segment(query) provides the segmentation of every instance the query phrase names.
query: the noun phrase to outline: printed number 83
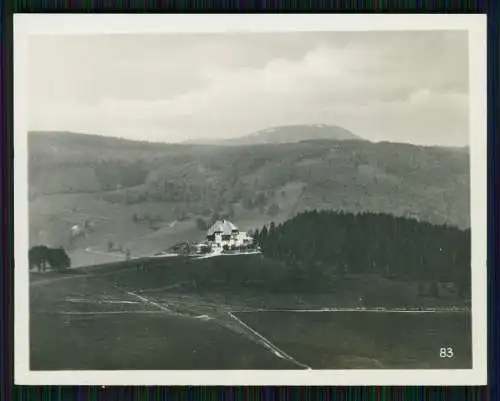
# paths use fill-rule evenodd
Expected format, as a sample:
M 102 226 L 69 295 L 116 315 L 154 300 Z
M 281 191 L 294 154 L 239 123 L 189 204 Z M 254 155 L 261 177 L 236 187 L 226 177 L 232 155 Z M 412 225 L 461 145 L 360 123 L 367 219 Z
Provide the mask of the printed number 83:
M 439 354 L 440 358 L 453 358 L 454 356 L 454 352 L 452 347 L 442 347 L 441 349 L 440 347 Z

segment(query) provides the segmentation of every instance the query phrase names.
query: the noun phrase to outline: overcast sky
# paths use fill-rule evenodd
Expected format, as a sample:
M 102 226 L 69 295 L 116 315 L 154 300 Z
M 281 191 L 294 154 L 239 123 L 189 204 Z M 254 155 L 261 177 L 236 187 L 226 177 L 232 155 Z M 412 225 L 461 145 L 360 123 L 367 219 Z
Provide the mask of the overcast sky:
M 29 128 L 33 130 L 59 130 L 116 136 L 132 139 L 172 142 L 195 138 L 240 136 L 273 126 L 296 124 L 334 124 L 342 126 L 369 140 L 462 146 L 468 144 L 468 53 L 466 32 L 416 32 L 346 33 L 296 33 L 156 35 L 37 36 L 30 39 L 29 56 Z

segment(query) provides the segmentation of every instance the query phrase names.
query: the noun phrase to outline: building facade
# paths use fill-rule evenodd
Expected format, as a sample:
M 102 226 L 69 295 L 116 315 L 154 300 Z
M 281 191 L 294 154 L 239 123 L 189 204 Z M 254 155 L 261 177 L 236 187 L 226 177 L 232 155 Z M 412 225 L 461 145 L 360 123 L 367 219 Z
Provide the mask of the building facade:
M 231 249 L 251 245 L 253 239 L 249 236 L 247 232 L 240 231 L 233 223 L 227 220 L 219 220 L 207 231 L 206 239 L 209 244 L 216 248 L 223 248 L 225 245 Z

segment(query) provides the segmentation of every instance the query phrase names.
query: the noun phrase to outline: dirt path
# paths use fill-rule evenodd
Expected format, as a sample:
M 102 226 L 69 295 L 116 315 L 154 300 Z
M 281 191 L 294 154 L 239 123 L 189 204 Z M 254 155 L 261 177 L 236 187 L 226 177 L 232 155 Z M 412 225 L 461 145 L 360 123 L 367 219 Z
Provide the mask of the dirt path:
M 123 260 L 124 256 L 124 254 L 120 253 L 109 252 L 99 251 L 95 250 L 90 247 L 88 247 L 83 250 L 87 253 L 93 254 L 106 256 L 110 256 L 118 258 L 121 260 Z
M 246 324 L 229 311 L 228 315 L 246 330 L 248 336 L 253 338 L 256 342 L 262 345 L 278 357 L 293 363 L 305 369 L 311 370 L 312 368 L 298 361 L 284 351 L 279 348 L 266 338 Z

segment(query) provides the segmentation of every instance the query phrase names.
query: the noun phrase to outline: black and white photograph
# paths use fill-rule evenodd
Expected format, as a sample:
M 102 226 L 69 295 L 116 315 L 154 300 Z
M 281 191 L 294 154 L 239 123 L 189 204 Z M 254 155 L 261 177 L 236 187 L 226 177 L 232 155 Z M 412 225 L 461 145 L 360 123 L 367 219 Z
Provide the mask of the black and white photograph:
M 486 241 L 485 20 L 479 16 L 363 16 L 278 16 L 215 16 L 161 16 L 174 24 L 143 16 L 19 16 L 15 29 L 15 249 L 16 377 L 24 384 L 167 384 L 272 383 L 389 384 L 482 384 L 486 379 Z

